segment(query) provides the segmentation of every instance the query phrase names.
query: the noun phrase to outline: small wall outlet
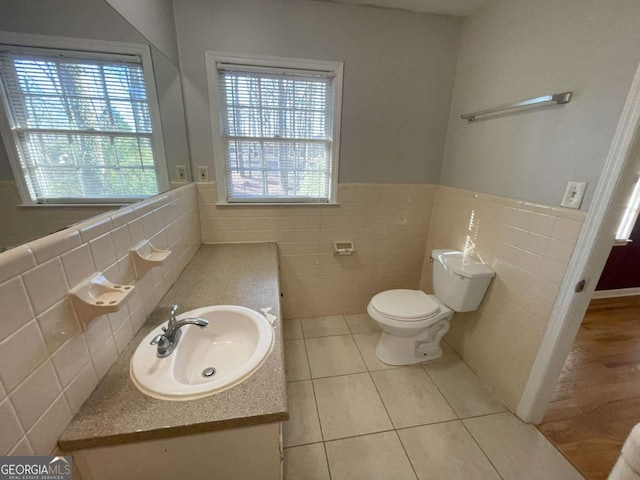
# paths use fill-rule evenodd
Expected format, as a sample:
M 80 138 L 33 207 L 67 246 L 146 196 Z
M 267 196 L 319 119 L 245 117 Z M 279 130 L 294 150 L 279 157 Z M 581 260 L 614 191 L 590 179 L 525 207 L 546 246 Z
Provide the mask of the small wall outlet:
M 187 172 L 186 166 L 182 165 L 178 165 L 180 166 L 176 166 L 176 175 L 177 181 L 182 182 L 186 182 L 188 181 Z
M 198 177 L 198 181 L 201 182 L 208 182 L 209 180 L 209 174 L 208 167 L 206 166 L 198 166 L 197 169 Z
M 587 186 L 587 182 L 583 182 L 569 181 L 566 190 L 561 203 L 562 206 L 570 208 L 579 209 L 581 205 L 584 194 Z

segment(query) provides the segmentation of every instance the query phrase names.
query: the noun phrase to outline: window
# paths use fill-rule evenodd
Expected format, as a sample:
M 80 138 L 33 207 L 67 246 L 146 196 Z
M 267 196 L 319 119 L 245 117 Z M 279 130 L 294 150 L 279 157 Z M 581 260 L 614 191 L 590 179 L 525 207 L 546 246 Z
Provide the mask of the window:
M 324 203 L 335 202 L 337 174 L 342 75 L 342 63 L 322 62 L 267 57 L 231 56 L 207 51 L 207 59 L 216 169 L 220 202 L 301 203 Z
M 142 54 L 118 54 L 7 45 L 0 45 L 0 83 L 6 117 L 3 130 L 3 137 L 11 156 L 14 175 L 19 183 L 24 204 L 105 203 L 125 202 L 159 193 L 164 186 L 159 167 L 164 162 L 157 118 L 157 99 L 149 93 L 151 67 L 143 64 Z
M 621 243 L 626 243 L 628 242 L 640 212 L 640 178 L 635 185 L 624 212 L 623 217 L 616 233 L 615 238 L 616 242 Z

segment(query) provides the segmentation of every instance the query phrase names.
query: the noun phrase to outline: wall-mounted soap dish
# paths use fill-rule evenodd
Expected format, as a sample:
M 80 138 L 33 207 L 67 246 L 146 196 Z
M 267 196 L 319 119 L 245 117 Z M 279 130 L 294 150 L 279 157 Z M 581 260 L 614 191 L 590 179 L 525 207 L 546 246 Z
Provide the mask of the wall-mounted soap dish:
M 334 255 L 352 255 L 355 251 L 355 244 L 351 241 L 334 241 Z
M 133 248 L 132 251 L 137 277 L 139 279 L 143 277 L 151 268 L 162 265 L 171 254 L 171 250 L 164 250 L 156 248 L 150 242 L 146 241 Z
M 119 311 L 123 303 L 135 287 L 132 285 L 120 285 L 114 284 L 107 280 L 102 273 L 98 274 L 76 287 L 69 293 L 77 316 L 86 329 L 90 320 L 104 314 Z

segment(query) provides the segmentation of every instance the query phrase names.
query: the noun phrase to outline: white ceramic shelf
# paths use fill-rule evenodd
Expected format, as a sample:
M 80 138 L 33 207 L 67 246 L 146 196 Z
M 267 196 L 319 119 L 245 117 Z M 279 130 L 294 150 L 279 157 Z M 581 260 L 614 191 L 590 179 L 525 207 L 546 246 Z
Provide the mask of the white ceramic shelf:
M 145 241 L 133 249 L 132 250 L 137 277 L 139 279 L 143 277 L 150 269 L 162 265 L 171 254 L 171 250 L 164 250 L 156 248 L 150 242 Z
M 85 330 L 91 320 L 101 315 L 118 311 L 122 306 L 125 300 L 135 288 L 133 285 L 122 285 L 114 284 L 107 280 L 102 273 L 98 274 L 76 287 L 69 293 L 76 313 Z

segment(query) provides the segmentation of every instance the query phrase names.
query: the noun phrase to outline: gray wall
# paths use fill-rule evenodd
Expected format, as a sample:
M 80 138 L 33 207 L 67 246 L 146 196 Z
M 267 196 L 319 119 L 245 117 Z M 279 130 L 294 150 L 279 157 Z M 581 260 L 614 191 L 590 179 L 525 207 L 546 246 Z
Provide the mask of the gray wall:
M 171 0 L 105 0 L 117 11 L 176 65 L 178 64 L 178 53 L 175 26 Z
M 640 3 L 636 0 L 537 0 L 502 0 L 467 19 L 463 28 L 441 183 L 448 185 L 550 204 L 560 204 L 567 181 L 574 180 L 590 182 L 582 208 L 587 210 L 606 158 L 616 126 L 640 57 Z M 574 100 L 565 107 L 537 111 L 469 124 L 458 117 L 462 114 L 547 93 L 567 91 L 575 92 Z
M 441 167 L 459 39 L 460 20 L 449 17 L 317 2 L 282 0 L 243 1 L 181 0 L 174 3 L 191 154 L 193 165 L 209 165 L 213 175 L 213 158 L 209 106 L 204 56 L 205 50 L 212 50 L 336 61 L 345 62 L 340 171 L 340 182 L 437 183 Z

